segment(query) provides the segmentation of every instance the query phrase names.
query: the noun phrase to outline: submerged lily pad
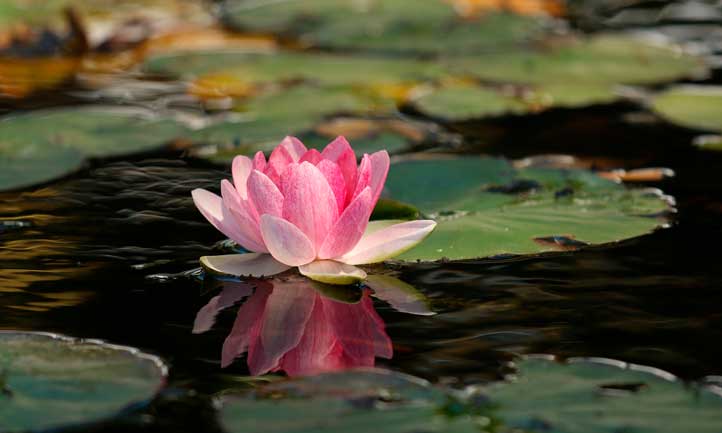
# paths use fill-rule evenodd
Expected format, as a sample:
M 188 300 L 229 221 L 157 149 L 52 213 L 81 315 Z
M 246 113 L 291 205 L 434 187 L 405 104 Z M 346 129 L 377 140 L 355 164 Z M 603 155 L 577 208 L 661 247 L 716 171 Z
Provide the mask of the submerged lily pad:
M 474 52 L 498 49 L 530 40 L 546 30 L 549 24 L 542 19 L 503 13 L 488 14 L 477 19 L 461 18 L 450 3 L 437 0 L 410 3 L 405 0 L 377 0 L 365 1 L 343 0 L 291 0 L 267 2 L 233 0 L 226 2 L 225 14 L 229 20 L 242 30 L 261 33 L 267 33 L 296 38 L 303 43 L 315 46 L 386 51 L 406 51 L 424 53 Z
M 722 86 L 688 86 L 675 86 L 654 97 L 652 101 L 652 109 L 671 122 L 692 128 L 719 132 L 722 131 Z
M 645 433 L 675 433 L 685 431 L 693 431 L 697 433 L 710 433 L 722 431 L 722 398 L 706 388 L 687 388 L 668 373 L 651 368 L 605 359 L 577 359 L 565 364 L 542 358 L 528 358 L 518 364 L 518 376 L 510 383 L 489 389 L 488 394 L 494 415 L 499 417 L 503 425 L 514 431 L 569 433 L 575 432 L 596 433 L 626 432 Z
M 588 245 L 616 242 L 648 233 L 666 224 L 666 213 L 672 211 L 670 199 L 661 195 L 658 190 L 644 190 L 630 189 L 584 170 L 534 168 L 517 170 L 506 159 L 483 157 L 419 156 L 392 163 L 385 189 L 391 198 L 414 205 L 423 213 L 439 222 L 434 232 L 419 245 L 400 256 L 401 260 L 469 259 L 505 254 L 525 254 L 574 249 Z
M 5 431 L 44 430 L 98 421 L 115 415 L 130 406 L 149 401 L 165 382 L 166 368 L 159 359 L 130 348 L 104 344 L 100 342 L 79 340 L 50 334 L 0 331 L 0 430 Z
M 156 149 L 185 134 L 187 130 L 183 125 L 172 120 L 159 118 L 145 110 L 99 107 L 95 108 L 70 108 L 40 111 L 3 118 L 0 122 L 0 167 L 4 173 L 0 175 L 0 190 L 21 187 L 48 181 L 76 170 L 80 165 L 84 157 L 100 157 L 115 156 Z
M 518 373 L 508 381 L 480 387 L 471 387 L 462 392 L 432 386 L 420 379 L 383 370 L 359 370 L 326 374 L 263 386 L 250 395 L 226 399 L 221 410 L 221 421 L 227 432 L 318 432 L 333 431 L 356 432 L 501 432 L 610 433 L 614 432 L 659 433 L 689 431 L 704 433 L 718 432 L 722 427 L 722 398 L 710 388 L 686 387 L 668 373 L 651 368 L 605 359 L 576 359 L 560 364 L 547 357 L 527 357 L 518 362 Z
M 360 433 L 369 431 L 406 433 L 419 432 L 479 432 L 476 420 L 470 417 L 453 418 L 442 413 L 443 406 L 450 397 L 442 391 L 435 389 L 423 380 L 389 371 L 369 369 L 321 375 L 265 387 L 255 396 L 244 398 L 232 398 L 225 401 L 221 410 L 221 422 L 228 433 L 279 432 L 289 433 L 314 432 L 337 432 Z

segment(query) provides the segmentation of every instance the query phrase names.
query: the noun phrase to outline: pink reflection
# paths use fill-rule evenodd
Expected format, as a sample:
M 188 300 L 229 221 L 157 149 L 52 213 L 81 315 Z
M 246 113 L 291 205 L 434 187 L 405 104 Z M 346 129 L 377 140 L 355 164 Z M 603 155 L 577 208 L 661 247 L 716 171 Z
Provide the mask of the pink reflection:
M 369 289 L 364 289 L 356 303 L 348 303 L 330 298 L 317 291 L 309 280 L 294 278 L 290 280 L 257 280 L 253 282 L 256 287 L 252 295 L 238 288 L 226 289 L 199 312 L 194 332 L 202 332 L 210 328 L 216 313 L 244 297 L 249 296 L 239 310 L 233 328 L 224 343 L 222 351 L 222 367 L 228 366 L 238 357 L 246 353 L 249 370 L 253 376 L 276 371 L 284 371 L 290 376 L 307 375 L 355 367 L 374 366 L 376 357 L 390 359 L 393 353 L 391 341 L 385 331 L 385 324 L 375 311 Z M 227 290 L 232 290 L 234 295 L 227 295 Z

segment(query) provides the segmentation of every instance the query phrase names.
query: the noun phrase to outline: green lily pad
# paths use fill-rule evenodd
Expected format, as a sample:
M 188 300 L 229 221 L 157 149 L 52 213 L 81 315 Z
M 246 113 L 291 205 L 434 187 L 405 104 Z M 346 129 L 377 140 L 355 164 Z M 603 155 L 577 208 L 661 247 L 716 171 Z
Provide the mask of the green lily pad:
M 37 111 L 15 116 L 6 117 L 0 120 L 0 163 L 3 173 L 0 177 L 0 190 L 27 186 L 51 180 L 76 170 L 81 164 L 84 157 L 104 157 L 128 154 L 155 149 L 185 134 L 187 130 L 183 125 L 172 120 L 159 118 L 146 110 L 100 107 L 96 108 L 71 108 Z
M 423 213 L 439 222 L 434 232 L 420 244 L 397 258 L 408 261 L 432 261 L 442 259 L 460 260 L 507 254 L 531 254 L 549 251 L 571 250 L 590 245 L 610 243 L 646 234 L 667 223 L 666 215 L 673 210 L 670 200 L 657 190 L 629 189 L 584 170 L 531 168 L 520 170 L 504 159 L 484 157 L 461 157 L 416 155 L 392 164 L 385 188 L 391 198 L 416 206 Z
M 647 84 L 673 81 L 680 78 L 698 75 L 706 71 L 702 60 L 694 56 L 682 53 L 673 47 L 651 44 L 633 37 L 614 35 L 602 35 L 588 38 L 571 38 L 556 42 L 550 42 L 546 47 L 533 50 L 517 50 L 483 56 L 450 57 L 444 60 L 456 74 L 468 75 L 487 80 L 508 83 L 543 84 L 568 85 L 573 82 L 573 88 L 580 89 L 582 85 L 599 83 L 614 84 Z
M 265 53 L 219 50 L 218 51 L 186 52 L 158 55 L 147 60 L 143 66 L 144 71 L 189 80 L 213 74 L 221 74 L 225 77 L 236 77 L 240 82 L 256 85 L 281 81 L 304 80 L 326 85 L 340 85 L 366 83 L 379 84 L 393 82 L 414 82 L 436 77 L 442 73 L 442 69 L 434 63 L 411 59 L 383 57 L 357 56 L 325 53 L 285 51 Z
M 80 152 L 72 149 L 47 149 L 41 146 L 31 146 L 6 153 L 4 146 L 0 141 L 0 190 L 18 189 L 53 180 L 78 170 L 82 165 L 84 158 Z
M 362 1 L 346 0 L 292 0 L 268 2 L 252 2 L 241 0 L 226 1 L 225 16 L 240 29 L 252 32 L 267 33 L 296 38 L 302 43 L 314 46 L 385 51 L 402 51 L 422 53 L 444 53 L 457 52 L 466 53 L 500 49 L 532 39 L 545 31 L 549 23 L 540 18 L 501 13 L 487 15 L 478 19 L 464 19 L 458 16 L 451 4 L 436 0 L 410 3 L 405 0 Z
M 652 100 L 652 109 L 671 122 L 691 128 L 718 132 L 722 130 L 722 86 L 688 86 L 673 87 L 655 96 Z
M 412 100 L 418 110 L 428 115 L 447 120 L 458 121 L 476 118 L 496 116 L 511 114 L 523 114 L 530 110 L 519 98 L 505 95 L 498 90 L 469 85 L 451 85 L 429 91 Z
M 431 386 L 420 379 L 383 370 L 371 369 L 325 374 L 262 386 L 247 396 L 226 398 L 221 409 L 221 422 L 227 432 L 320 432 L 333 431 L 356 432 L 482 432 L 509 433 L 513 432 L 596 433 L 631 432 L 640 433 L 693 431 L 703 433 L 719 432 L 722 427 L 720 391 L 699 386 L 686 387 L 668 373 L 652 368 L 604 359 L 574 359 L 561 364 L 547 357 L 525 357 L 517 365 L 517 373 L 506 382 L 470 387 L 462 392 Z
M 551 108 L 574 108 L 597 104 L 611 103 L 619 99 L 613 85 L 598 83 L 556 84 L 549 83 L 529 86 L 482 87 L 478 85 L 466 84 L 454 84 L 441 87 L 422 93 L 410 101 L 422 113 L 449 121 L 460 121 L 493 116 L 529 114 Z
M 94 422 L 116 415 L 128 407 L 149 401 L 166 381 L 166 367 L 159 359 L 130 348 L 105 344 L 97 341 L 85 341 L 50 334 L 23 332 L 0 331 L 0 430 L 5 431 L 33 431 L 51 429 Z
M 577 359 L 567 363 L 560 363 L 547 359 L 531 357 L 519 363 L 518 376 L 510 383 L 491 388 L 487 391 L 495 414 L 509 431 L 570 433 L 575 432 L 600 433 L 624 432 L 647 433 L 675 433 L 685 431 L 692 431 L 700 433 L 722 431 L 722 398 L 706 388 L 687 388 L 668 373 L 647 367 L 632 365 L 617 361 L 600 359 L 594 360 Z
M 261 96 L 253 99 L 238 109 L 243 110 L 237 122 L 228 121 L 219 123 L 195 132 L 190 136 L 193 141 L 214 145 L 212 151 L 198 155 L 216 162 L 225 163 L 231 160 L 236 154 L 252 154 L 259 150 L 265 151 L 272 150 L 285 135 L 303 135 L 312 131 L 313 127 L 329 116 L 341 113 L 365 114 L 394 111 L 396 105 L 391 101 L 377 98 L 345 88 L 339 88 L 304 86 L 297 86 L 280 92 Z
M 228 433 L 278 432 L 291 433 L 314 432 L 337 432 L 360 433 L 369 431 L 406 433 L 419 432 L 479 432 L 476 419 L 469 417 L 452 418 L 443 413 L 441 409 L 451 397 L 420 379 L 388 371 L 371 369 L 328 374 L 275 384 L 264 388 L 253 397 L 226 399 L 221 410 L 221 422 Z

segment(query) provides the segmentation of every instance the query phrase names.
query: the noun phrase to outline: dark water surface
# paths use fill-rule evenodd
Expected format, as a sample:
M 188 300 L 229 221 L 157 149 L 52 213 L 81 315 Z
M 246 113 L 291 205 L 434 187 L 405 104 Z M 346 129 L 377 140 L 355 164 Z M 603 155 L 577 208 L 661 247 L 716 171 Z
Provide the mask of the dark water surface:
M 669 166 L 678 175 L 657 185 L 676 198 L 679 212 L 670 228 L 619 244 L 529 258 L 487 260 L 463 263 L 418 265 L 399 269 L 399 278 L 423 292 L 431 301 L 436 316 L 416 316 L 397 312 L 381 301 L 374 301 L 395 348 L 392 360 L 379 359 L 376 364 L 456 386 L 499 378 L 504 362 L 520 353 L 548 353 L 563 356 L 600 356 L 659 367 L 688 379 L 722 374 L 722 268 L 716 248 L 722 244 L 722 157 L 693 149 L 689 144 L 693 133 L 659 123 L 630 125 L 620 120 L 635 111 L 635 106 L 611 106 L 571 112 L 555 111 L 532 119 L 508 118 L 478 124 L 451 125 L 472 144 L 463 151 L 502 154 L 514 157 L 553 152 L 573 153 L 599 161 L 621 161 L 620 166 Z M 114 431 L 217 431 L 211 397 L 225 391 L 253 386 L 243 358 L 224 370 L 220 366 L 221 347 L 235 317 L 236 307 L 222 312 L 213 330 L 197 335 L 191 332 L 197 311 L 218 293 L 218 287 L 193 275 L 176 275 L 197 268 L 197 257 L 221 251 L 222 236 L 206 223 L 191 202 L 190 190 L 200 187 L 217 190 L 219 180 L 230 175 L 200 162 L 171 153 L 142 156 L 129 161 L 94 161 L 89 168 L 67 179 L 37 189 L 0 194 L 0 328 L 49 331 L 134 346 L 163 357 L 171 366 L 168 388 L 148 407 L 97 428 Z M 478 138 L 501 128 L 511 133 L 491 147 L 475 147 Z

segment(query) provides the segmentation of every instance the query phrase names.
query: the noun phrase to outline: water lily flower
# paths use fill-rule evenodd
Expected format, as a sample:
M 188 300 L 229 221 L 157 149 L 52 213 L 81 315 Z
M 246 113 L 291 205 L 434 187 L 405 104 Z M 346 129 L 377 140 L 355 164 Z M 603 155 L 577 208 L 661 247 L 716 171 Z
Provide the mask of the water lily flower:
M 270 276 L 297 266 L 301 274 L 316 280 L 333 284 L 348 284 L 365 279 L 366 273 L 355 266 L 380 262 L 398 255 L 419 243 L 435 228 L 436 222 L 429 220 L 419 220 L 390 225 L 385 222 L 368 222 L 382 191 L 390 165 L 388 153 L 384 151 L 364 155 L 358 167 L 355 153 L 344 137 L 338 137 L 321 152 L 314 149 L 308 150 L 298 138 L 286 137 L 273 151 L 267 161 L 262 152 L 258 152 L 253 159 L 243 156 L 234 157 L 232 168 L 233 183 L 225 179 L 221 183 L 221 197 L 201 188 L 191 191 L 194 203 L 207 220 L 225 235 L 253 253 L 204 257 L 200 260 L 207 268 L 226 274 L 241 276 Z

